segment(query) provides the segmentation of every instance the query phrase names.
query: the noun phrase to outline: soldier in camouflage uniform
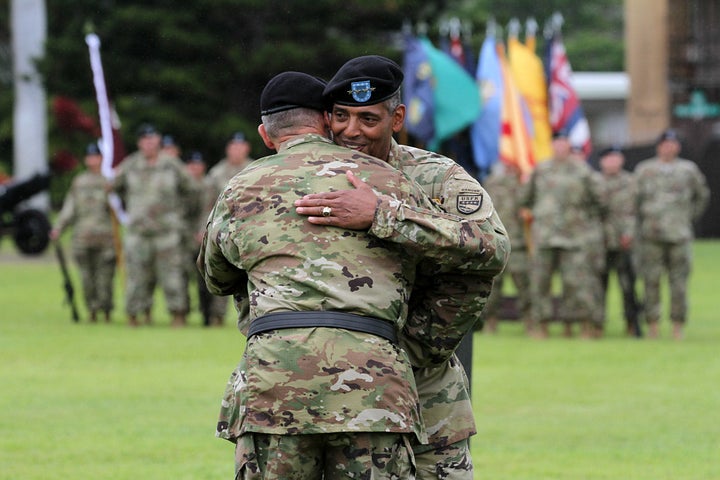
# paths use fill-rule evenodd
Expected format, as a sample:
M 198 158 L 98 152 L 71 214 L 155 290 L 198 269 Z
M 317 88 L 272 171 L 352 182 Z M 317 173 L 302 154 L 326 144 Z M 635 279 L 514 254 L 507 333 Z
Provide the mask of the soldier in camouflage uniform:
M 249 335 L 245 353 L 228 386 L 217 435 L 237 442 L 236 457 L 239 478 L 305 478 L 412 478 L 413 459 L 408 437 L 427 442 L 408 354 L 392 338 L 405 323 L 411 286 L 421 259 L 424 270 L 438 274 L 479 261 L 483 240 L 456 217 L 437 210 L 419 188 L 383 161 L 333 145 L 325 136 L 327 127 L 320 110 L 324 105 L 321 80 L 291 71 L 272 79 L 262 94 L 263 124 L 258 129 L 266 144 L 280 153 L 257 161 L 233 178 L 212 212 L 199 262 L 214 293 L 250 297 L 238 326 Z M 360 231 L 316 226 L 294 213 L 291 202 L 312 191 L 347 188 L 346 172 L 350 170 L 380 193 L 376 237 Z M 417 239 L 410 249 L 398 243 L 398 236 Z M 474 245 L 476 255 L 468 255 L 465 245 Z M 380 86 L 376 95 L 393 94 Z M 287 320 L 287 329 L 275 322 Z
M 525 221 L 520 217 L 519 194 L 521 187 L 521 173 L 518 167 L 513 164 L 497 163 L 483 183 L 485 188 L 494 200 L 494 205 L 507 230 L 511 243 L 512 251 L 504 272 L 495 278 L 491 295 L 483 311 L 483 317 L 485 321 L 484 329 L 489 333 L 495 333 L 504 281 L 509 277 L 515 286 L 517 302 L 517 309 L 528 333 L 530 333 L 530 326 L 529 257 L 525 232 Z
M 49 235 L 55 241 L 67 227 L 73 226 L 72 252 L 81 274 L 85 303 L 90 313 L 90 322 L 96 322 L 98 312 L 103 312 L 106 323 L 110 321 L 110 317 L 113 306 L 113 284 L 116 262 L 116 254 L 114 245 L 112 212 L 108 199 L 106 179 L 101 175 L 102 156 L 97 145 L 93 143 L 87 146 L 84 162 L 87 170 L 73 179 L 54 227 Z
M 189 284 L 195 279 L 197 283 L 199 310 L 203 318 L 203 326 L 209 326 L 211 322 L 210 317 L 210 305 L 215 296 L 208 291 L 202 274 L 197 270 L 196 261 L 204 233 L 208 212 L 206 206 L 209 202 L 209 187 L 206 172 L 206 164 L 200 152 L 194 150 L 186 160 L 185 169 L 193 181 L 194 195 L 196 200 L 187 204 L 187 210 L 186 214 L 187 226 L 185 230 L 183 244 L 187 251 Z
M 657 337 L 661 311 L 660 302 L 660 280 L 664 269 L 668 273 L 670 296 L 670 316 L 673 326 L 673 334 L 676 339 L 682 338 L 684 325 L 687 319 L 687 283 L 691 268 L 691 244 L 694 237 L 693 222 L 701 216 L 708 204 L 710 194 L 705 177 L 693 162 L 678 157 L 681 147 L 679 138 L 675 130 L 667 130 L 659 137 L 656 148 L 656 157 L 640 162 L 637 167 L 639 232 L 640 238 L 640 267 L 644 282 L 645 296 L 645 313 L 651 339 Z
M 377 56 L 364 56 L 348 61 L 328 83 L 324 95 L 334 103 L 330 122 L 334 138 L 339 144 L 384 160 L 416 182 L 441 209 L 458 217 L 458 228 L 463 223 L 474 232 L 472 236 L 484 239 L 478 251 L 474 245 L 466 245 L 468 258 L 479 255 L 477 263 L 465 265 L 462 274 L 433 275 L 420 271 L 410 302 L 410 313 L 403 338 L 412 340 L 403 344 L 413 363 L 423 417 L 428 429 L 428 444 L 413 443 L 419 478 L 472 478 L 473 467 L 468 438 L 476 432 L 470 398 L 470 387 L 463 367 L 454 352 L 462 339 L 480 319 L 481 312 L 490 292 L 493 277 L 502 271 L 510 251 L 509 239 L 488 195 L 476 180 L 450 159 L 434 153 L 396 143 L 391 136 L 402 128 L 405 114 L 399 91 L 403 78 L 402 70 L 391 60 Z M 310 195 L 297 203 L 298 213 L 309 215 L 312 223 L 364 230 L 375 236 L 380 232 L 378 219 L 388 215 L 370 190 L 350 175 L 354 190 Z M 406 248 L 413 248 L 417 239 L 398 235 L 397 240 Z M 322 204 L 331 206 L 334 214 L 324 217 L 319 215 Z M 394 94 L 386 97 L 375 94 L 378 88 L 390 89 Z M 422 222 L 432 221 L 421 217 Z M 369 87 L 370 93 L 362 94 Z
M 112 186 L 124 204 L 128 219 L 125 234 L 125 257 L 127 278 L 126 293 L 126 311 L 130 326 L 138 326 L 138 315 L 145 314 L 145 324 L 150 324 L 155 282 L 158 279 L 163 288 L 167 307 L 173 317 L 172 325 L 177 327 L 185 325 L 189 302 L 186 267 L 186 250 L 183 244 L 183 232 L 187 225 L 185 220 L 188 204 L 196 199 L 191 179 L 178 159 L 160 153 L 160 135 L 152 125 L 142 125 L 138 133 L 138 151 L 125 158 L 120 165 Z
M 597 272 L 588 256 L 587 232 L 592 229 L 590 223 L 602 217 L 598 210 L 604 208 L 604 199 L 598 177 L 588 165 L 573 158 L 571 154 L 570 143 L 565 132 L 557 132 L 553 139 L 554 158 L 538 164 L 525 185 L 521 197 L 521 206 L 530 210 L 532 221 L 533 260 L 531 274 L 531 300 L 535 333 L 540 338 L 547 338 L 549 325 L 554 315 L 551 293 L 551 279 L 556 270 L 560 272 L 563 292 L 558 314 L 564 325 L 564 336 L 573 336 L 573 324 L 580 323 L 582 327 L 582 336 L 587 339 L 593 335 L 593 321 L 597 318 L 595 308 L 597 301 L 596 295 L 600 288 Z
M 223 191 L 230 180 L 254 159 L 249 156 L 250 150 L 250 145 L 243 132 L 234 132 L 227 141 L 225 151 L 226 156 L 210 169 L 207 176 L 208 192 L 207 196 L 209 200 L 205 214 L 206 218 L 216 199 Z M 207 305 L 208 325 L 213 326 L 222 326 L 226 315 L 228 300 L 225 296 L 216 296 L 210 294 L 207 298 Z
M 607 199 L 607 213 L 603 223 L 606 254 L 605 268 L 602 274 L 603 300 L 603 317 L 606 300 L 609 275 L 613 269 L 616 273 L 622 293 L 624 315 L 628 335 L 639 336 L 638 323 L 640 308 L 635 289 L 636 279 L 633 257 L 633 249 L 636 229 L 637 185 L 633 174 L 623 169 L 624 156 L 620 148 L 610 147 L 600 152 L 598 157 Z

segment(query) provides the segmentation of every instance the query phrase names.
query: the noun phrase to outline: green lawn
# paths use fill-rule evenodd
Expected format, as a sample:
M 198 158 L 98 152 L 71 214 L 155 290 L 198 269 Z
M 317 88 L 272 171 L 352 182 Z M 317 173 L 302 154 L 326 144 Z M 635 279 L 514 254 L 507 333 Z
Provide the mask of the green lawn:
M 125 325 L 121 307 L 116 310 L 112 324 L 72 324 L 68 307 L 63 305 L 62 281 L 50 250 L 40 258 L 20 258 L 7 238 L 0 242 L 0 453 L 0 479 L 210 479 L 233 478 L 232 445 L 214 438 L 214 425 L 223 387 L 245 344 L 229 316 L 225 328 L 201 329 L 199 315 L 190 317 L 190 328 L 171 330 L 160 298 L 156 310 L 156 326 L 131 329 Z M 526 338 L 516 323 L 501 323 L 497 336 L 474 335 L 473 397 L 479 434 L 471 439 L 477 479 L 561 479 L 704 480 L 720 478 L 720 359 L 719 353 L 720 323 L 716 320 L 717 282 L 720 269 L 720 242 L 700 241 L 695 244 L 695 268 L 691 283 L 691 311 L 685 341 L 671 341 L 666 320 L 660 341 L 639 340 L 623 337 L 617 289 L 612 290 L 607 337 L 599 341 L 559 338 L 559 325 L 552 339 L 541 341 Z

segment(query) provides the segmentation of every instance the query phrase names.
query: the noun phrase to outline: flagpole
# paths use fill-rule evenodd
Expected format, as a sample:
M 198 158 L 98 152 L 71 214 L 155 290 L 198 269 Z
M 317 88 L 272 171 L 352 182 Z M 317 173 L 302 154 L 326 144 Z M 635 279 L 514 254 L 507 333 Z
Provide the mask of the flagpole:
M 112 123 L 110 110 L 103 69 L 100 56 L 100 38 L 94 33 L 90 33 L 86 35 L 85 40 L 89 48 L 90 60 L 98 107 L 101 130 L 101 138 L 100 145 L 103 156 L 102 167 L 102 175 L 110 180 L 113 176 L 112 170 L 114 149 L 112 131 Z
M 88 46 L 94 86 L 95 87 L 101 131 L 100 147 L 102 156 L 101 174 L 110 181 L 114 176 L 113 168 L 114 152 L 114 143 L 112 127 L 112 115 L 109 103 L 100 53 L 100 39 L 96 34 L 91 32 L 84 37 Z M 122 245 L 120 239 L 120 224 L 125 222 L 125 214 L 119 197 L 114 193 L 109 193 L 108 202 L 111 208 L 113 224 L 113 236 L 117 257 L 117 265 L 122 266 Z

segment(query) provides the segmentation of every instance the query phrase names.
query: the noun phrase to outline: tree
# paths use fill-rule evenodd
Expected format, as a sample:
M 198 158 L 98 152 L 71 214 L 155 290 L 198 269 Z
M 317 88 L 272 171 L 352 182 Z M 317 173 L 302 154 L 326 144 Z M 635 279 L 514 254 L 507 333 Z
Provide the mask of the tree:
M 244 130 L 251 139 L 259 121 L 259 94 L 270 77 L 283 70 L 303 70 L 328 79 L 348 57 L 369 52 L 383 54 L 399 60 L 401 52 L 393 45 L 410 1 L 365 0 L 344 2 L 341 9 L 333 0 L 293 1 L 225 0 L 176 2 L 172 0 L 141 0 L 118 2 L 90 0 L 48 0 L 51 39 L 43 65 L 49 93 L 77 98 L 85 108 L 94 111 L 91 77 L 83 31 L 90 23 L 102 41 L 103 62 L 108 90 L 122 119 L 124 139 L 128 145 L 134 144 L 134 130 L 140 122 L 149 121 L 178 139 L 185 151 L 201 150 L 212 164 L 222 156 L 225 140 L 233 130 Z M 259 140 L 254 142 L 255 155 L 267 152 Z

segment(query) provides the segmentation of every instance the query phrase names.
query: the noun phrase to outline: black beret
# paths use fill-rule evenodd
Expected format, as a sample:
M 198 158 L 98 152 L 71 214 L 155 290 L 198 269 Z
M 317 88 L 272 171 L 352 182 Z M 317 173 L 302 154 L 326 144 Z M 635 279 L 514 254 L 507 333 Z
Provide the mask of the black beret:
M 328 83 L 325 89 L 324 94 L 328 102 L 351 106 L 373 105 L 381 102 L 389 98 L 398 91 L 402 84 L 404 76 L 401 68 L 393 60 L 377 55 L 369 55 L 351 59 L 342 66 Z
M 316 77 L 300 72 L 289 71 L 278 74 L 268 82 L 262 92 L 260 101 L 261 115 L 266 115 L 296 108 L 307 108 L 321 111 L 325 109 L 323 94 L 326 82 Z
M 246 140 L 244 133 L 237 131 L 239 132 L 234 132 L 228 140 L 228 143 L 239 142 L 245 142 Z
M 569 134 L 568 130 L 564 129 L 559 129 L 561 130 L 554 131 L 552 135 L 552 139 L 565 138 L 569 138 Z
M 193 151 L 190 155 L 187 160 L 187 163 L 203 163 L 203 155 L 198 151 Z
M 138 129 L 137 134 L 138 138 L 140 138 L 149 135 L 159 135 L 159 131 L 156 129 L 154 125 L 147 123 L 143 123 Z
M 99 147 L 96 143 L 89 143 L 86 148 L 86 150 L 85 154 L 89 156 L 90 155 L 100 155 L 101 153 Z
M 162 146 L 164 147 L 171 146 L 175 146 L 176 144 L 173 136 L 171 135 L 164 135 L 162 139 Z
M 672 129 L 666 129 L 666 130 L 662 132 L 658 138 L 657 142 L 658 144 L 664 141 L 669 140 L 680 142 L 680 139 L 679 135 L 676 130 Z
M 601 158 L 605 156 L 613 153 L 617 153 L 622 154 L 622 150 L 619 146 L 615 145 L 608 147 L 600 151 L 597 158 Z

